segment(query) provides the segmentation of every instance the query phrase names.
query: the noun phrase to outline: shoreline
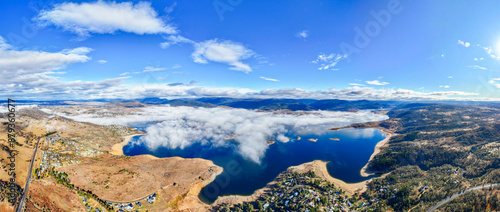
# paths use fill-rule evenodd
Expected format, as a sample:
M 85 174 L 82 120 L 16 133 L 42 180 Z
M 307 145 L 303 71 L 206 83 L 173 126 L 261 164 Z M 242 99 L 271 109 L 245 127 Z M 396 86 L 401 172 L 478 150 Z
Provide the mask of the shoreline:
M 286 170 L 292 170 L 298 172 L 306 172 L 310 170 L 313 171 L 323 179 L 328 181 L 345 191 L 348 196 L 351 196 L 355 193 L 362 193 L 366 191 L 369 183 L 370 182 L 378 177 L 355 183 L 347 183 L 337 178 L 332 177 L 328 171 L 327 166 L 328 161 L 315 160 L 313 161 L 290 167 Z M 247 202 L 256 201 L 262 194 L 269 192 L 271 188 L 277 182 L 273 180 L 264 187 L 257 190 L 250 195 L 236 195 L 220 196 L 211 204 L 209 206 L 214 206 L 225 203 L 236 204 L 240 204 Z M 367 177 L 376 174 L 367 170 L 368 166 L 375 156 L 380 153 L 381 149 L 388 144 L 392 136 L 396 135 L 396 133 L 392 132 L 387 129 L 379 127 L 367 127 L 367 128 L 378 129 L 387 136 L 375 145 L 374 150 L 365 166 L 360 171 L 360 175 L 363 177 Z M 379 176 L 382 177 L 388 174 L 388 173 Z
M 111 150 L 109 153 L 109 154 L 121 156 L 124 156 L 123 149 L 123 147 L 127 145 L 131 138 L 132 138 L 136 136 L 144 135 L 146 133 L 141 133 L 139 134 L 135 134 L 124 136 L 123 137 L 123 141 L 119 143 L 114 144 L 111 148 Z
M 347 183 L 337 178 L 332 177 L 329 173 L 327 167 L 328 161 L 315 160 L 315 161 L 310 162 L 313 169 L 317 174 L 319 173 L 322 178 L 332 183 L 336 186 L 341 188 L 343 190 L 347 192 L 345 193 L 349 196 L 353 195 L 355 193 L 363 193 L 367 188 L 367 183 L 371 181 L 371 179 L 363 181 L 356 183 Z M 307 164 L 308 163 L 297 166 L 298 167 L 299 167 Z M 303 168 L 303 170 L 308 170 L 307 168 Z
M 376 155 L 380 153 L 381 149 L 389 143 L 391 137 L 395 135 L 395 133 L 391 132 L 386 129 L 382 128 L 374 128 L 379 130 L 386 135 L 386 138 L 385 138 L 377 143 L 374 148 L 374 151 L 370 157 L 367 163 L 362 168 L 360 171 L 360 175 L 363 177 L 367 177 L 371 175 L 374 175 L 375 173 L 368 170 L 368 167 L 369 165 L 373 160 Z
M 360 194 L 367 190 L 368 183 L 372 181 L 374 178 L 363 181 L 356 183 L 347 183 L 337 178 L 332 177 L 329 173 L 327 169 L 327 161 L 315 160 L 310 162 L 304 163 L 296 166 L 292 166 L 287 169 L 287 171 L 293 171 L 301 173 L 312 171 L 316 173 L 319 177 L 331 183 L 345 191 L 348 196 L 352 196 L 356 193 Z M 264 187 L 257 190 L 252 194 L 247 196 L 243 195 L 237 195 L 219 196 L 212 204 L 206 205 L 213 207 L 222 204 L 226 203 L 235 204 L 241 204 L 245 202 L 250 202 L 255 201 L 262 195 L 272 190 L 272 186 L 278 182 L 274 179 Z
M 347 183 L 337 178 L 332 177 L 328 171 L 327 166 L 328 161 L 315 160 L 313 161 L 290 167 L 286 170 L 292 170 L 298 172 L 314 171 L 319 176 L 323 179 L 332 183 L 337 187 L 338 187 L 345 191 L 348 196 L 351 196 L 355 193 L 362 193 L 366 191 L 368 183 L 372 181 L 374 178 L 356 183 Z M 207 207 L 211 207 L 225 203 L 236 204 L 240 204 L 246 202 L 256 201 L 262 195 L 269 192 L 276 182 L 274 179 L 262 188 L 255 191 L 250 195 L 237 195 L 219 196 L 212 204 L 201 203 Z M 386 135 L 386 138 L 378 142 L 375 146 L 374 150 L 365 166 L 360 171 L 360 176 L 366 177 L 375 174 L 366 169 L 375 156 L 380 153 L 382 147 L 386 146 L 391 138 L 395 133 L 391 132 L 384 128 L 376 127 L 366 127 L 368 128 L 377 129 Z M 124 141 L 113 145 L 110 154 L 115 155 L 124 156 L 123 147 L 128 144 L 131 138 L 145 134 L 147 133 L 140 133 L 124 136 L 123 137 Z M 216 173 L 213 177 L 214 179 L 221 173 Z M 157 157 L 147 154 L 145 155 L 156 158 Z M 203 201 L 198 199 L 199 203 Z

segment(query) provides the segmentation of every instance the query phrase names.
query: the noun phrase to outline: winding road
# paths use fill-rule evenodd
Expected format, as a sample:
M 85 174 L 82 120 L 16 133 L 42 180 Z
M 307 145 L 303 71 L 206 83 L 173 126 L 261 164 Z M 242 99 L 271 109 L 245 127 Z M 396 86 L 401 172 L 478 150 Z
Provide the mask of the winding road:
M 24 207 L 24 203 L 27 192 L 29 189 L 29 184 L 31 180 L 31 176 L 32 170 L 37 152 L 38 147 L 40 140 L 43 137 L 39 137 L 37 142 L 33 156 L 31 162 L 30 168 L 27 175 L 26 181 L 26 185 L 25 185 L 23 194 L 20 199 L 16 212 L 22 212 Z
M 460 193 L 457 193 L 441 201 L 437 204 L 428 210 L 427 211 L 427 212 L 431 212 L 431 211 L 435 210 L 441 206 L 452 200 L 461 195 L 467 192 L 469 192 L 475 190 L 492 187 L 495 186 L 500 186 L 500 183 L 496 183 L 494 184 L 490 184 L 478 186 L 471 188 L 468 189 Z

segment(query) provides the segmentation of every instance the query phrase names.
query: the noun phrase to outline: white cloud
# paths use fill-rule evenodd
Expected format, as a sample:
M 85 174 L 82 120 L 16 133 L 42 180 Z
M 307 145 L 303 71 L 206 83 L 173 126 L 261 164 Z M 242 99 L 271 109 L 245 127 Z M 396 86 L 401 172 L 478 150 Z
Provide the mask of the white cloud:
M 144 67 L 146 68 L 141 72 L 153 72 L 166 70 L 166 68 L 157 68 L 149 66 L 148 67 Z
M 81 115 L 70 117 L 75 120 L 107 125 L 112 124 L 127 124 L 135 122 L 142 122 L 159 121 L 159 123 L 149 126 L 146 130 L 148 134 L 139 138 L 138 143 L 145 143 L 147 147 L 153 150 L 159 147 L 178 148 L 185 148 L 196 143 L 204 145 L 212 145 L 216 147 L 234 145 L 239 153 L 244 157 L 257 163 L 263 158 L 268 147 L 267 141 L 272 140 L 286 141 L 285 134 L 290 131 L 320 134 L 326 132 L 328 128 L 345 126 L 355 123 L 387 119 L 387 116 L 363 111 L 355 113 L 347 112 L 316 111 L 303 115 L 277 114 L 269 112 L 259 112 L 252 110 L 217 108 L 169 107 L 151 107 L 135 114 L 124 116 L 102 117 L 95 115 Z M 234 141 L 223 139 L 235 135 Z
M 80 81 L 60 82 L 59 77 L 51 76 L 55 74 L 60 75 L 66 73 L 56 70 L 61 70 L 67 66 L 76 63 L 83 63 L 92 59 L 87 55 L 92 49 L 85 47 L 71 49 L 66 49 L 59 52 L 48 52 L 28 50 L 19 51 L 6 48 L 0 48 L 0 85 L 6 86 L 6 88 L 0 88 L 0 93 L 8 93 L 15 94 L 19 96 L 35 98 L 45 98 L 50 99 L 54 96 L 58 96 L 62 98 L 80 98 L 83 96 L 91 98 L 93 94 L 107 88 L 119 85 L 126 77 L 105 80 L 98 82 L 84 82 Z M 4 42 L 4 47 L 9 45 Z
M 80 62 L 86 62 L 91 59 L 81 50 L 90 48 L 77 48 L 72 50 L 66 50 L 54 53 L 35 51 L 21 51 L 0 49 L 0 69 L 1 77 L 9 78 L 21 74 L 30 74 L 61 69 L 70 64 Z
M 111 34 L 120 31 L 138 34 L 173 34 L 178 33 L 176 29 L 162 20 L 148 2 L 141 2 L 134 4 L 131 2 L 121 2 L 123 3 L 98 1 L 89 3 L 63 3 L 54 5 L 53 9 L 41 11 L 36 18 L 42 26 L 53 25 L 61 28 L 66 31 L 72 32 L 83 38 L 90 36 L 91 33 L 104 34 Z
M 500 81 L 500 78 L 493 78 L 487 82 L 491 83 L 489 84 L 493 84 L 497 81 Z
M 306 38 L 308 37 L 309 32 L 307 30 L 303 30 L 303 31 L 296 33 L 296 35 L 294 36 L 305 39 Z
M 182 67 L 181 65 L 177 64 L 171 67 L 166 68 L 164 67 L 155 67 L 149 66 L 145 67 L 145 69 L 141 72 L 154 72 L 167 70 L 172 69 L 177 69 Z
M 97 63 L 104 64 L 108 62 L 109 61 L 103 60 L 98 60 Z
M 0 36 L 0 50 L 4 50 L 12 48 L 11 47 L 6 41 L 4 38 Z
M 242 63 L 241 60 L 249 58 L 256 54 L 242 45 L 238 43 L 230 41 L 219 41 L 215 39 L 194 44 L 195 49 L 192 55 L 194 62 L 199 63 L 205 64 L 209 61 L 217 62 L 221 63 L 225 63 L 233 67 L 229 68 L 229 69 L 243 72 L 248 73 L 252 71 L 252 68 L 247 64 Z
M 493 49 L 490 47 L 483 47 L 483 48 L 487 54 L 492 54 L 493 53 Z
M 492 58 L 498 60 L 500 60 L 500 56 L 495 55 L 493 49 L 490 47 L 483 47 L 483 50 Z
M 458 40 L 458 44 L 459 44 L 467 48 L 468 46 L 469 48 L 470 44 L 469 42 L 465 42 L 461 40 Z
M 354 86 L 366 86 L 364 84 L 354 83 L 349 83 L 349 85 Z
M 450 88 L 450 86 L 448 85 L 441 85 L 438 87 L 443 88 Z
M 160 43 L 160 47 L 164 49 L 165 49 L 172 45 L 184 43 L 193 44 L 195 44 L 195 42 L 191 40 L 180 35 L 172 35 L 168 37 L 165 37 L 165 39 L 169 41 Z
M 499 81 L 500 81 L 500 78 L 493 78 L 488 81 L 488 82 L 493 85 L 497 87 L 498 88 L 500 88 L 500 82 L 496 82 Z
M 380 86 L 390 84 L 387 82 L 382 82 L 378 80 L 375 80 L 371 81 L 366 81 L 366 83 L 372 85 L 376 85 Z
M 194 48 L 194 50 L 191 56 L 196 63 L 206 64 L 210 61 L 231 65 L 230 70 L 241 71 L 247 73 L 253 71 L 251 66 L 241 61 L 254 56 L 260 64 L 267 63 L 264 57 L 258 55 L 254 52 L 241 44 L 233 41 L 213 39 L 201 42 L 196 42 L 180 35 L 172 35 L 168 37 L 163 37 L 168 41 L 160 43 L 160 47 L 165 49 L 173 45 L 185 43 L 192 44 Z
M 481 66 L 475 65 L 471 65 L 473 66 L 466 66 L 468 67 L 476 70 L 477 69 L 483 70 L 487 70 L 487 68 Z
M 452 96 L 456 95 L 465 96 L 472 96 L 479 95 L 476 93 L 469 92 L 455 91 L 441 91 L 437 92 L 432 92 L 428 95 L 446 96 Z
M 167 86 L 191 86 L 197 83 L 196 81 L 190 81 L 189 83 L 175 82 L 167 84 Z
M 61 53 L 66 54 L 70 54 L 83 55 L 88 53 L 92 51 L 93 51 L 93 49 L 86 47 L 77 47 L 79 48 L 69 49 L 65 49 L 61 51 Z
M 283 88 L 281 89 L 265 89 L 259 92 L 260 95 L 269 96 L 281 96 L 285 97 L 296 96 L 303 96 L 309 93 L 313 93 L 312 92 L 303 90 L 304 89 L 296 88 Z
M 335 70 L 339 70 L 334 68 L 337 64 L 340 61 L 348 57 L 346 56 L 348 55 L 334 54 L 332 53 L 328 55 L 324 54 L 322 54 L 318 55 L 317 59 L 311 62 L 315 64 L 320 64 L 320 68 L 319 66 L 318 70 L 329 70 L 327 69 Z
M 456 99 L 460 98 L 448 98 L 447 95 L 463 95 L 467 96 L 472 95 L 479 95 L 475 93 L 470 93 L 457 91 L 441 92 L 434 92 L 430 93 L 420 92 L 415 91 L 406 89 L 376 89 L 369 87 L 349 87 L 342 89 L 333 89 L 317 92 L 323 94 L 322 98 L 338 99 L 355 100 L 365 99 L 372 100 L 439 100 Z M 318 98 L 316 94 L 310 93 L 306 96 L 311 96 L 308 98 Z
M 450 79 L 454 77 L 452 76 L 448 76 L 449 79 L 450 77 Z
M 481 57 L 482 58 L 474 58 L 474 61 L 481 61 L 485 59 Z
M 279 80 L 265 77 L 262 76 L 259 78 L 269 81 L 279 82 Z
M 164 11 L 167 13 L 171 13 L 177 5 L 177 2 L 175 2 L 170 6 L 168 6 L 164 8 Z
M 185 84 L 181 86 L 147 85 L 134 87 L 128 86 L 123 86 L 110 89 L 102 94 L 101 98 L 141 98 L 151 96 L 171 98 L 180 98 L 213 97 L 254 98 L 280 98 L 303 99 L 324 99 L 367 100 L 410 100 L 414 101 L 423 100 L 472 100 L 456 96 L 452 98 L 446 95 L 457 95 L 464 94 L 464 96 L 477 95 L 476 93 L 471 93 L 456 91 L 450 91 L 446 93 L 433 93 L 418 92 L 406 89 L 377 89 L 369 87 L 349 87 L 342 89 L 334 89 L 314 91 L 310 91 L 297 88 L 266 89 L 259 91 L 241 88 L 218 88 L 188 85 Z

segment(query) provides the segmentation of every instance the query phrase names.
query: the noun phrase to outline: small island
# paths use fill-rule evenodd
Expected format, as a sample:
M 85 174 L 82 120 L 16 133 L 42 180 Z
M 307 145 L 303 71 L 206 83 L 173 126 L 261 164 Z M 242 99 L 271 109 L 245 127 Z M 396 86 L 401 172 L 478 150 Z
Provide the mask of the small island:
M 315 142 L 319 141 L 318 140 L 318 139 L 311 138 L 309 139 L 308 140 L 308 141 Z

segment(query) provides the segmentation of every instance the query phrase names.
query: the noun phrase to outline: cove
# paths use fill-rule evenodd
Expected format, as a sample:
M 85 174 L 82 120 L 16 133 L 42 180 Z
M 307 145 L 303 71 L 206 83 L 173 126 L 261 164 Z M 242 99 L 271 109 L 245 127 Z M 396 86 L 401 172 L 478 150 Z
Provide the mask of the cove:
M 201 158 L 211 160 L 215 164 L 224 168 L 224 172 L 216 177 L 212 183 L 204 187 L 200 193 L 199 197 L 203 202 L 210 204 L 216 200 L 218 196 L 235 195 L 250 195 L 255 191 L 266 186 L 270 182 L 280 173 L 284 171 L 289 167 L 316 160 L 329 161 L 327 168 L 331 176 L 349 183 L 360 182 L 377 176 L 363 177 L 359 174 L 361 169 L 368 161 L 377 143 L 385 138 L 384 134 L 377 129 L 345 129 L 337 131 L 331 131 L 327 130 L 313 134 L 301 134 L 294 132 L 285 135 L 293 140 L 286 143 L 277 142 L 269 146 L 260 164 L 254 162 L 244 158 L 237 152 L 234 146 L 218 147 L 197 143 L 183 149 L 173 149 L 162 147 L 155 150 L 149 150 L 145 144 L 127 145 L 123 148 L 124 154 L 130 156 L 148 154 L 158 157 L 168 157 L 177 156 L 185 158 Z M 145 130 L 145 126 L 135 126 L 140 130 Z M 308 140 L 308 139 L 317 139 L 316 143 Z M 132 139 L 137 140 L 139 136 Z

